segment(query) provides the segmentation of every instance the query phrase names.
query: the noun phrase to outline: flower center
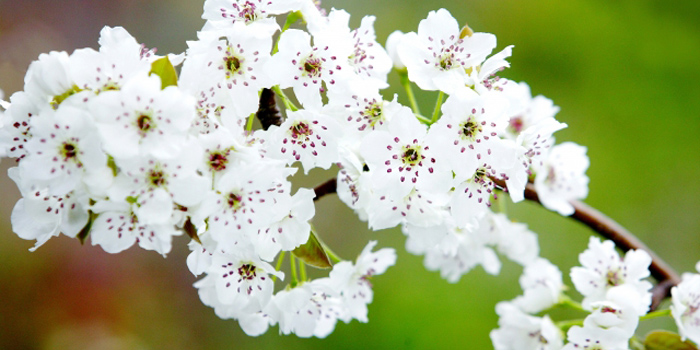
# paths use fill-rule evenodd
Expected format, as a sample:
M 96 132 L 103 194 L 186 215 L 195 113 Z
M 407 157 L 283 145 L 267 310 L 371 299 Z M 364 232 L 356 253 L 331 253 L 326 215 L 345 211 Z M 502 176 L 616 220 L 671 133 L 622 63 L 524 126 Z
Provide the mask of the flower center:
M 77 158 L 78 152 L 78 150 L 75 144 L 70 142 L 64 142 L 61 148 L 61 154 L 66 162 L 70 159 L 74 159 Z
M 162 170 L 156 169 L 152 169 L 149 174 L 149 183 L 154 187 L 159 187 L 165 184 L 166 182 L 165 175 Z
M 607 285 L 610 286 L 617 286 L 623 283 L 624 283 L 624 281 L 620 275 L 620 271 L 618 270 L 608 270 L 606 277 Z
M 365 107 L 363 111 L 360 112 L 363 117 L 368 123 L 370 127 L 374 128 L 376 123 L 378 122 L 382 125 L 382 105 L 375 100 L 373 100 L 370 104 Z
M 246 23 L 251 22 L 257 20 L 260 15 L 259 11 L 257 11 L 256 5 L 250 1 L 246 1 L 243 5 L 239 7 L 235 2 L 233 5 L 239 12 L 238 17 L 244 20 Z
M 292 138 L 296 139 L 299 138 L 306 138 L 314 133 L 313 132 L 313 131 L 306 122 L 298 122 L 292 126 L 290 130 L 291 130 L 291 134 Z
M 225 63 L 227 71 L 228 72 L 232 73 L 236 73 L 239 69 L 241 65 L 241 64 L 240 60 L 236 57 L 226 57 L 225 59 Z
M 303 66 L 304 71 L 308 76 L 315 77 L 319 77 L 321 74 L 322 61 L 318 58 L 316 58 L 312 56 L 310 56 L 304 61 Z
M 404 147 L 402 157 L 403 163 L 407 165 L 412 166 L 420 163 L 423 158 L 421 155 L 421 151 L 422 147 L 417 145 L 412 146 Z
M 140 114 L 137 119 L 136 122 L 137 126 L 143 133 L 147 133 L 150 130 L 155 126 L 153 122 L 153 120 L 150 115 L 144 114 Z
M 522 130 L 524 126 L 524 121 L 522 116 L 517 116 L 510 119 L 508 128 L 511 133 L 515 134 L 519 134 Z
M 241 277 L 243 279 L 249 280 L 253 280 L 256 276 L 256 266 L 251 264 L 242 264 L 238 269 L 238 273 Z
M 478 122 L 473 115 L 470 115 L 466 121 L 462 124 L 460 129 L 460 133 L 463 139 L 470 142 L 474 142 L 479 134 L 480 134 L 482 130 L 482 126 Z
M 225 170 L 228 162 L 228 156 L 231 150 L 223 150 L 221 151 L 215 151 L 210 153 L 209 158 L 209 166 L 212 171 L 216 172 Z
M 242 202 L 243 198 L 242 196 L 232 192 L 228 195 L 227 203 L 229 207 L 236 211 L 237 210 L 241 208 L 243 204 Z

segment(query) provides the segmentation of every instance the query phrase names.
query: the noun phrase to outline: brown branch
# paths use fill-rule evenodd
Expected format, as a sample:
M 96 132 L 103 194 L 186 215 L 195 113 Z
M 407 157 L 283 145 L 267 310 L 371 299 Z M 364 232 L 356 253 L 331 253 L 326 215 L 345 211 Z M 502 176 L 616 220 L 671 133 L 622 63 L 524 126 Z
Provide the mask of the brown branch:
M 599 211 L 579 201 L 570 201 L 576 210 L 570 217 L 575 220 L 580 222 L 587 226 L 604 237 L 614 242 L 616 246 L 625 252 L 632 249 L 641 249 L 647 252 L 652 258 L 652 262 L 649 268 L 652 276 L 656 279 L 658 283 L 652 291 L 652 306 L 651 311 L 655 309 L 663 299 L 670 295 L 670 289 L 681 281 L 680 277 L 675 270 L 656 254 L 634 235 L 619 224 Z M 525 198 L 540 204 L 539 197 L 533 185 L 528 183 L 525 190 Z M 501 188 L 506 189 L 506 185 L 503 180 L 495 179 L 491 179 Z
M 671 288 L 679 283 L 681 279 L 677 272 L 635 236 L 619 224 L 599 211 L 579 201 L 570 201 L 576 211 L 569 217 L 580 222 L 606 238 L 612 241 L 623 251 L 634 249 L 641 249 L 647 252 L 653 259 L 649 269 L 651 274 L 658 282 L 652 290 L 652 301 L 651 310 L 656 309 L 662 300 L 669 296 Z M 336 179 L 332 178 L 314 189 L 316 196 L 314 200 L 318 200 L 324 195 L 336 192 Z M 524 195 L 526 199 L 541 204 L 539 197 L 533 185 L 528 182 Z M 507 191 L 506 183 L 502 180 L 491 178 L 497 186 Z
M 337 186 L 337 182 L 336 178 L 332 178 L 327 181 L 321 184 L 314 188 L 314 193 L 315 191 L 316 196 L 314 199 L 315 202 L 325 195 L 328 194 L 336 193 Z
M 266 88 L 262 90 L 259 101 L 259 108 L 257 112 L 256 111 L 256 116 L 260 122 L 264 130 L 266 130 L 272 125 L 281 126 L 283 118 L 276 104 L 275 95 L 274 91 Z

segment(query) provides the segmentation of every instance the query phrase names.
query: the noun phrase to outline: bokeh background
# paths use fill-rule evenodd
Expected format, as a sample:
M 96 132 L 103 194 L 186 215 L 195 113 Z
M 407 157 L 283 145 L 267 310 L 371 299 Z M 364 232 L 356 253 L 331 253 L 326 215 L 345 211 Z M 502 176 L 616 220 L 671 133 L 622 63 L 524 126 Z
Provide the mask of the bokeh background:
M 463 24 L 498 35 L 499 49 L 514 43 L 512 67 L 501 75 L 530 84 L 533 93 L 546 95 L 562 108 L 557 118 L 570 126 L 557 134 L 558 141 L 573 141 L 588 147 L 590 192 L 586 202 L 610 215 L 638 235 L 679 271 L 690 271 L 700 256 L 700 15 L 699 1 L 629 0 L 501 0 L 439 1 L 395 0 L 324 0 L 324 7 L 344 8 L 352 14 L 351 24 L 356 27 L 364 15 L 376 15 L 378 39 L 382 44 L 393 30 L 413 31 L 430 10 L 446 7 Z M 398 264 L 373 280 L 375 298 L 369 309 L 369 324 L 340 324 L 327 339 L 305 339 L 278 335 L 276 327 L 257 339 L 245 336 L 235 321 L 221 320 L 200 302 L 185 264 L 187 239 L 178 236 L 167 259 L 136 247 L 115 256 L 65 237 L 54 238 L 34 253 L 26 251 L 34 244 L 11 233 L 10 212 L 19 195 L 13 183 L 3 175 L 0 186 L 0 349 L 299 349 L 405 348 L 410 349 L 436 349 L 450 347 L 490 349 L 489 331 L 497 326 L 494 304 L 521 294 L 517 281 L 522 268 L 506 260 L 500 276 L 488 276 L 480 268 L 464 276 L 457 284 L 450 284 L 423 268 L 422 258 L 404 253 L 404 238 L 398 229 L 372 233 L 333 194 L 318 203 L 315 224 L 324 240 L 344 258 L 355 257 L 370 238 L 399 250 Z M 124 26 L 141 42 L 164 53 L 182 52 L 201 26 L 201 0 L 20 0 L 0 0 L 0 87 L 8 95 L 21 88 L 26 66 L 42 52 L 97 46 L 98 33 L 103 25 Z M 568 270 L 577 264 L 577 255 L 585 248 L 591 232 L 576 223 L 529 203 L 508 206 L 509 214 L 539 234 L 542 255 L 560 266 L 568 280 Z M 300 179 L 299 185 L 311 186 L 333 175 L 317 171 L 314 178 Z M 642 323 L 640 335 L 655 327 L 674 327 L 669 320 Z M 420 95 L 425 110 L 432 109 L 434 94 Z M 15 161 L 6 159 L 0 163 L 3 174 Z

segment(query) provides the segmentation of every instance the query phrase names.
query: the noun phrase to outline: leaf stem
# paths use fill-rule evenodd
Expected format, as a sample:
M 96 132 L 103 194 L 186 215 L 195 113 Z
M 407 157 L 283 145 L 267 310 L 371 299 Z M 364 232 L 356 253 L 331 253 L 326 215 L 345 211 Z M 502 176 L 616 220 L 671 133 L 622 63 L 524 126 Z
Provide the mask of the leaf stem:
M 299 108 L 295 105 L 289 99 L 279 86 L 280 85 L 276 85 L 272 87 L 272 90 L 282 99 L 286 109 L 293 111 L 298 111 Z

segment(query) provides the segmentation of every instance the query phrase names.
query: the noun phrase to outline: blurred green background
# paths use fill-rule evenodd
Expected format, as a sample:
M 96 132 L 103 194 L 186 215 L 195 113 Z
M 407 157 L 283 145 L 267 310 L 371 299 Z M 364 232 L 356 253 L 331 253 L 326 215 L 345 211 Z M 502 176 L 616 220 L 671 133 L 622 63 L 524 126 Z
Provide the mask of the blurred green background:
M 613 217 L 645 241 L 679 271 L 689 271 L 700 258 L 700 58 L 700 2 L 649 0 L 528 0 L 416 1 L 396 0 L 324 1 L 324 6 L 348 9 L 354 28 L 364 15 L 377 15 L 376 30 L 381 44 L 393 30 L 413 31 L 430 10 L 446 7 L 462 23 L 468 22 L 474 30 L 497 34 L 500 48 L 515 44 L 512 67 L 501 76 L 530 83 L 533 93 L 546 95 L 562 108 L 557 118 L 570 126 L 557 134 L 558 141 L 573 141 L 588 147 L 590 192 L 586 202 Z M 522 268 L 506 261 L 500 276 L 492 277 L 477 269 L 451 285 L 423 267 L 421 257 L 408 255 L 403 249 L 404 239 L 398 230 L 372 233 L 333 195 L 319 201 L 315 223 L 322 237 L 345 258 L 355 257 L 370 238 L 378 240 L 380 246 L 395 246 L 400 253 L 397 265 L 373 280 L 375 297 L 369 308 L 370 323 L 339 324 L 327 339 L 305 339 L 277 335 L 277 327 L 257 339 L 245 336 L 235 321 L 220 320 L 199 299 L 185 263 L 187 239 L 178 237 L 168 258 L 136 248 L 115 256 L 65 237 L 54 238 L 33 254 L 27 251 L 33 244 L 12 234 L 9 217 L 19 192 L 4 174 L 0 183 L 0 349 L 218 349 L 241 348 L 329 349 L 378 348 L 436 349 L 456 346 L 469 349 L 492 349 L 487 333 L 497 326 L 494 304 L 521 294 L 517 281 Z M 42 52 L 95 46 L 102 25 L 122 25 L 148 47 L 158 47 L 159 53 L 182 52 L 201 26 L 201 2 L 192 0 L 114 0 L 110 1 L 70 0 L 0 0 L 0 87 L 8 95 L 21 88 L 26 66 Z M 509 214 L 539 234 L 542 255 L 560 266 L 568 280 L 568 269 L 577 264 L 577 256 L 586 246 L 590 230 L 529 203 L 509 205 Z M 299 183 L 311 187 L 332 174 L 317 172 Z M 639 334 L 659 326 L 675 328 L 669 320 L 642 324 Z M 434 94 L 426 94 L 421 101 L 424 110 L 432 108 Z M 0 164 L 3 174 L 15 161 L 5 159 Z

